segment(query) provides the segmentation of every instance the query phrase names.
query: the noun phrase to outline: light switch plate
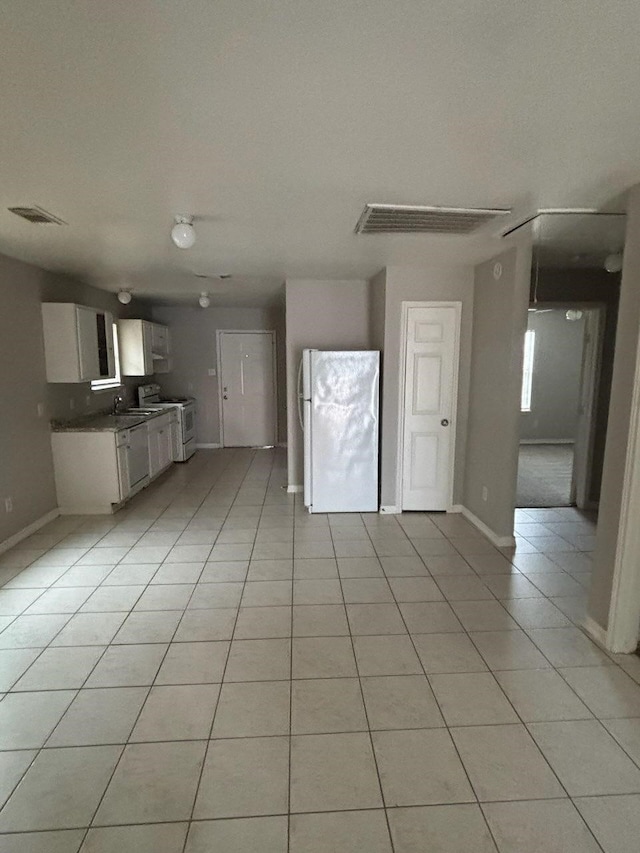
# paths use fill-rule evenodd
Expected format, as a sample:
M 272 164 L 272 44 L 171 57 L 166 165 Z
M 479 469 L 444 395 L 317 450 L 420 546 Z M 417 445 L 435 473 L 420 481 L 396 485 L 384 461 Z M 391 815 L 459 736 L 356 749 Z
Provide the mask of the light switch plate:
M 208 369 L 208 375 L 211 377 L 215 377 L 217 374 L 217 372 L 215 368 L 212 368 Z

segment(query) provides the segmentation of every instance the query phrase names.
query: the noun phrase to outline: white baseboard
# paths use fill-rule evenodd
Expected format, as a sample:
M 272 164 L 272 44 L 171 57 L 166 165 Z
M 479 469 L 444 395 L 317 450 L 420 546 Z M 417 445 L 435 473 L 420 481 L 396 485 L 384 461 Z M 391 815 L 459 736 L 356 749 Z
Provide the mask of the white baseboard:
M 403 510 L 399 507 L 394 505 L 381 505 L 379 511 L 380 514 L 390 514 L 388 515 L 397 514 L 401 514 Z
M 600 646 L 605 649 L 607 648 L 607 636 L 608 632 L 603 628 L 590 616 L 586 616 L 582 622 L 582 626 L 585 632 Z
M 287 448 L 287 442 L 278 442 L 276 446 L 282 448 Z
M 455 514 L 456 513 L 462 513 L 464 509 L 463 505 L 459 504 L 453 504 L 455 505 L 451 505 L 447 511 L 449 513 Z
M 516 544 L 513 536 L 499 536 L 466 507 L 462 505 L 461 510 L 462 515 L 468 520 L 494 544 L 497 548 L 512 547 Z
M 29 525 L 7 539 L 0 543 L 0 554 L 9 550 L 17 544 L 35 533 L 44 526 L 56 518 L 60 515 L 60 510 L 57 508 L 47 513 Z
M 558 444 L 564 444 L 566 445 L 571 444 L 575 444 L 575 439 L 559 439 L 545 438 L 543 439 L 521 439 L 519 443 L 522 445 L 535 445 Z
M 302 493 L 303 491 L 303 485 L 288 485 L 287 488 L 287 492 L 290 493 Z
M 196 443 L 196 449 L 219 449 L 223 446 L 219 443 Z
M 126 505 L 126 501 L 120 504 L 94 504 L 96 505 L 82 503 L 77 505 L 61 506 L 58 509 L 59 515 L 63 516 L 70 515 L 112 515 L 122 507 Z

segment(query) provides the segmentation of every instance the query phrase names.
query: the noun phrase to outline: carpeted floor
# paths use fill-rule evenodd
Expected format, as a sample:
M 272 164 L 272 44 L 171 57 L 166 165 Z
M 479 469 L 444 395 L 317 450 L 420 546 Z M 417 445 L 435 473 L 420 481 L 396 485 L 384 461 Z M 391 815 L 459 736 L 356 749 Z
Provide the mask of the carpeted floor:
M 516 507 L 559 507 L 572 505 L 570 499 L 574 452 L 574 445 L 562 444 L 529 445 L 525 444 L 520 446 Z

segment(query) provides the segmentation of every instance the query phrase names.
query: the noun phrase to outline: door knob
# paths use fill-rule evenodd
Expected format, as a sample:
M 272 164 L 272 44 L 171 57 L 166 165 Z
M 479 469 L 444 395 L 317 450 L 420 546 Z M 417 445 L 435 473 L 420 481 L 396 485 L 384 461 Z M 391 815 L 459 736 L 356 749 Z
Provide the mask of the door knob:
M 449 420 L 445 418 L 441 420 L 441 424 L 442 426 L 447 427 L 449 424 Z
M 223 394 L 223 399 L 225 400 L 229 399 L 228 398 L 226 394 L 224 396 Z

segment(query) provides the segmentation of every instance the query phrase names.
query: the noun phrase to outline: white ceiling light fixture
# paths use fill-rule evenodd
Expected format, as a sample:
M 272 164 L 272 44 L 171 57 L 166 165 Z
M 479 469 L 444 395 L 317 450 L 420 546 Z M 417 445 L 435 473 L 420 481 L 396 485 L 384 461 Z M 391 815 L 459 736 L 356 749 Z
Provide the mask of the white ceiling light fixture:
M 205 309 L 209 307 L 211 303 L 210 297 L 207 292 L 201 292 L 198 302 L 200 306 Z
M 621 252 L 615 252 L 610 254 L 605 258 L 604 265 L 604 269 L 609 273 L 616 273 L 622 271 L 623 261 L 623 256 Z
M 175 223 L 171 231 L 171 238 L 176 247 L 183 249 L 188 249 L 192 247 L 196 240 L 196 234 L 193 225 L 193 217 L 180 215 L 175 217 Z
M 583 312 L 578 309 L 568 309 L 566 312 L 565 317 L 567 321 L 573 322 L 581 320 L 583 316 Z
M 132 295 L 130 291 L 125 289 L 120 289 L 117 295 L 119 302 L 125 305 L 129 304 L 132 299 Z

